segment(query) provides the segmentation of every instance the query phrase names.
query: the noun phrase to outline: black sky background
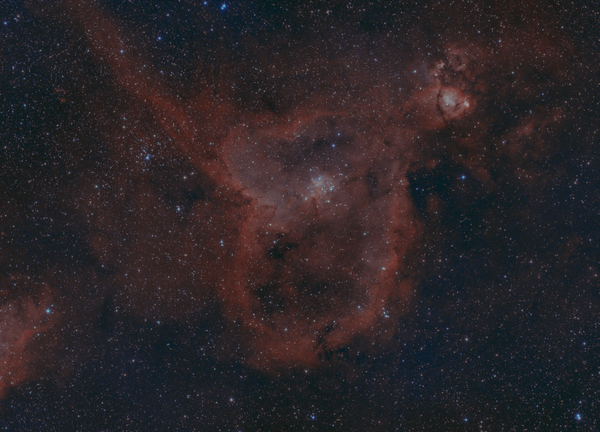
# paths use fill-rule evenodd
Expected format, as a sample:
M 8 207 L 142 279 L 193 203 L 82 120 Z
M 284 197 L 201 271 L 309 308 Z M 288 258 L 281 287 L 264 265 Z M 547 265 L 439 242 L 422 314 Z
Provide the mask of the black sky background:
M 448 45 L 487 46 L 511 37 L 535 51 L 535 42 L 521 39 L 532 29 L 542 32 L 548 44 L 562 54 L 545 62 L 524 54 L 517 85 L 507 72 L 517 61 L 505 54 L 482 61 L 487 88 L 472 116 L 485 125 L 484 145 L 462 158 L 464 147 L 454 146 L 471 126 L 453 126 L 421 132 L 407 176 L 410 196 L 421 233 L 405 260 L 416 292 L 405 312 L 393 316 L 393 336 L 382 338 L 362 332 L 314 366 L 262 370 L 245 361 L 248 348 L 244 331 L 228 318 L 226 307 L 211 290 L 198 301 L 193 287 L 203 283 L 188 274 L 186 265 L 169 267 L 165 257 L 176 253 L 187 234 L 201 235 L 193 228 L 196 205 L 213 200 L 216 187 L 176 145 L 149 108 L 120 82 L 114 68 L 85 37 L 85 24 L 67 3 L 4 1 L 0 7 L 0 134 L 0 301 L 1 305 L 32 303 L 49 310 L 49 328 L 28 341 L 16 364 L 6 349 L 0 350 L 0 362 L 8 358 L 27 376 L 0 390 L 0 429 L 11 431 L 113 431 L 126 430 L 189 431 L 342 431 L 597 430 L 600 426 L 600 246 L 600 159 L 598 155 L 600 10 L 590 2 L 511 3 L 443 2 L 163 2 L 100 1 L 98 8 L 124 31 L 136 59 L 143 59 L 151 76 L 179 100 L 209 92 L 235 104 L 237 116 L 266 112 L 283 115 L 335 85 L 356 88 L 351 75 L 336 80 L 340 63 L 359 64 L 370 83 L 384 82 L 416 87 L 411 75 L 417 64 L 431 65 L 443 56 Z M 507 150 L 491 145 L 514 135 L 528 118 L 540 133 Z M 0 331 L 8 333 L 15 322 L 0 309 Z M 554 108 L 562 110 L 563 120 L 553 125 L 550 120 Z M 51 306 L 42 300 L 45 285 L 51 287 Z M 271 63 L 286 73 L 265 73 Z M 141 267 L 148 277 L 133 275 Z

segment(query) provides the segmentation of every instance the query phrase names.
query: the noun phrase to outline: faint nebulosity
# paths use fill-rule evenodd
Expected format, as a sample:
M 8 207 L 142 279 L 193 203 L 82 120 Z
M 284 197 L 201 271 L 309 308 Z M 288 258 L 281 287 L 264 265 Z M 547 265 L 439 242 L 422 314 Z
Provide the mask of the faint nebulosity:
M 11 431 L 311 431 L 596 430 L 600 425 L 600 252 L 600 160 L 598 156 L 600 113 L 600 9 L 591 2 L 362 1 L 224 2 L 185 0 L 156 2 L 113 0 L 8 1 L 0 6 L 0 112 L 3 123 L 0 155 L 0 429 Z

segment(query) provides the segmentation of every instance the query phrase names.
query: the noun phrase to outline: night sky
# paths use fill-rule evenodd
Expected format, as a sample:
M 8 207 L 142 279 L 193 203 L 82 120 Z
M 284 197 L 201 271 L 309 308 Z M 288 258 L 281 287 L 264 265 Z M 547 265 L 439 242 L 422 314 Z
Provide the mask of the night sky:
M 400 1 L 2 0 L 0 12 L 0 430 L 13 431 L 600 431 L 600 18 L 600 6 L 591 1 Z

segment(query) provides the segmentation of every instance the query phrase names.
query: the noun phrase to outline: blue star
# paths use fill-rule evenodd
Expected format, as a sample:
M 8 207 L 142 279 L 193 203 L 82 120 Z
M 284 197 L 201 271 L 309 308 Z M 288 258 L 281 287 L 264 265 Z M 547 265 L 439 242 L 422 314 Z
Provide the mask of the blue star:
M 227 7 L 227 6 L 224 2 L 221 6 L 221 10 L 225 10 Z
M 582 415 L 580 413 L 576 413 L 575 415 L 575 419 L 578 421 L 580 421 L 582 419 Z

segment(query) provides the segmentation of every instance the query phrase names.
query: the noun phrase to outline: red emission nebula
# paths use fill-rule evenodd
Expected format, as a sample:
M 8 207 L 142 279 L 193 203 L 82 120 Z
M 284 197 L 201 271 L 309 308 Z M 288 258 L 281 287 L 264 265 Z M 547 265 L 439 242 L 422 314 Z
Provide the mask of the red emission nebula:
M 386 321 L 405 310 L 413 294 L 413 285 L 406 271 L 405 257 L 418 236 L 418 227 L 408 190 L 407 172 L 415 157 L 412 142 L 420 130 L 404 118 L 414 116 L 429 129 L 443 126 L 445 122 L 470 114 L 467 96 L 455 87 L 442 87 L 432 77 L 431 86 L 416 95 L 403 106 L 379 105 L 382 101 L 333 94 L 310 98 L 282 114 L 245 112 L 233 103 L 207 94 L 185 101 L 170 96 L 158 81 L 143 73 L 140 62 L 121 51 L 123 37 L 116 26 L 97 10 L 78 5 L 75 12 L 98 56 L 109 64 L 119 83 L 147 105 L 174 145 L 213 186 L 211 210 L 199 210 L 197 224 L 212 226 L 202 234 L 203 251 L 197 265 L 203 277 L 199 289 L 214 288 L 228 320 L 239 327 L 247 347 L 246 360 L 249 365 L 267 369 L 292 366 L 313 367 L 328 353 L 351 342 L 357 335 L 382 333 Z
M 260 368 L 315 365 L 328 353 L 351 342 L 358 335 L 385 334 L 385 322 L 406 311 L 415 290 L 405 260 L 421 234 L 408 189 L 407 172 L 423 158 L 422 149 L 414 145 L 421 136 L 450 126 L 463 133 L 461 145 L 475 147 L 470 154 L 482 154 L 474 117 L 479 97 L 486 92 L 483 65 L 493 57 L 506 57 L 505 53 L 484 50 L 476 46 L 447 46 L 445 56 L 432 64 L 416 64 L 418 78 L 406 78 L 409 89 L 391 97 L 388 78 L 366 79 L 359 92 L 344 90 L 344 83 L 333 81 L 316 96 L 308 96 L 282 113 L 246 110 L 234 101 L 207 91 L 186 100 L 169 94 L 130 52 L 119 27 L 97 9 L 79 3 L 71 9 L 99 58 L 108 64 L 120 84 L 146 106 L 174 145 L 213 186 L 210 209 L 197 209 L 195 224 L 211 227 L 202 232 L 202 250 L 195 265 L 203 276 L 196 290 L 214 289 L 227 319 L 239 328 L 247 346 L 246 361 Z M 481 180 L 486 181 L 485 162 L 464 161 Z M 358 79 L 364 79 L 368 72 L 357 70 Z
M 291 367 L 314 367 L 361 336 L 377 342 L 391 335 L 399 317 L 409 311 L 418 287 L 410 262 L 425 235 L 409 189 L 409 173 L 420 167 L 433 167 L 440 161 L 434 146 L 436 134 L 446 131 L 453 139 L 443 151 L 481 184 L 494 187 L 488 169 L 491 159 L 501 154 L 518 160 L 526 147 L 532 155 L 544 152 L 539 138 L 562 119 L 560 107 L 538 109 L 501 136 L 493 137 L 489 130 L 490 119 L 481 110 L 498 75 L 512 74 L 517 78 L 493 94 L 526 100 L 531 89 L 520 82 L 522 70 L 514 67 L 524 58 L 550 76 L 559 76 L 568 58 L 568 50 L 535 35 L 515 34 L 515 40 L 528 40 L 537 54 L 505 37 L 502 47 L 466 42 L 447 43 L 435 60 L 416 57 L 374 71 L 360 59 L 360 49 L 336 60 L 313 59 L 319 83 L 303 83 L 280 97 L 292 100 L 279 110 L 251 107 L 220 90 L 227 78 L 186 94 L 171 89 L 143 59 L 123 27 L 98 7 L 78 1 L 64 6 L 98 62 L 104 65 L 129 100 L 122 114 L 132 120 L 126 125 L 134 131 L 121 140 L 115 127 L 111 157 L 124 179 L 142 149 L 153 149 L 166 158 L 185 159 L 203 185 L 206 196 L 192 205 L 183 224 L 172 230 L 172 218 L 144 185 L 138 187 L 130 204 L 146 217 L 124 223 L 120 229 L 132 231 L 129 245 L 117 242 L 111 208 L 119 209 L 118 190 L 126 181 L 113 180 L 113 197 L 101 203 L 91 182 L 82 181 L 82 206 L 76 210 L 92 222 L 88 239 L 100 263 L 124 262 L 114 278 L 117 302 L 136 316 L 151 317 L 149 310 L 162 303 L 172 317 L 194 314 L 208 297 L 214 300 L 242 345 L 244 362 L 265 371 Z M 35 303 L 24 302 L 25 315 L 12 321 L 23 324 L 21 334 L 15 328 L 10 343 L 22 351 L 35 326 L 37 332 L 47 331 L 55 321 L 43 321 L 42 312 L 55 296 L 49 286 Z M 11 369 L 20 381 L 27 375 L 12 354 L 4 358 L 0 369 Z M 273 74 L 294 76 L 300 66 L 292 60 Z M 397 56 L 390 47 L 378 60 L 381 65 Z M 152 133 L 165 137 L 163 147 L 153 146 Z M 147 278 L 143 280 L 136 269 L 144 267 Z M 185 289 L 188 300 L 175 300 Z M 432 212 L 436 205 L 434 196 L 429 204 Z

